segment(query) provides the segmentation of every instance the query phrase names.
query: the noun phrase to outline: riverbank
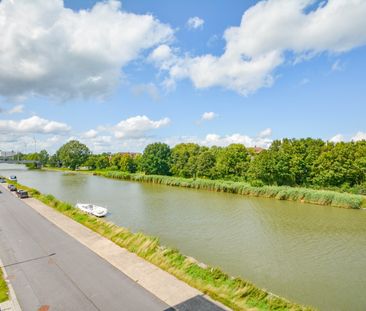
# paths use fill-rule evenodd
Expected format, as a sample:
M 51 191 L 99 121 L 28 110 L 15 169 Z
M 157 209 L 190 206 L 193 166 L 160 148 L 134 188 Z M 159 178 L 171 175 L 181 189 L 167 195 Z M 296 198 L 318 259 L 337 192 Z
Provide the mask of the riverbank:
M 258 310 L 310 310 L 310 308 L 299 306 L 256 287 L 252 284 L 239 278 L 233 278 L 216 268 L 208 267 L 202 264 L 198 263 L 192 258 L 184 256 L 178 251 L 161 246 L 158 239 L 153 237 L 147 236 L 141 233 L 133 233 L 124 228 L 115 225 L 104 220 L 86 215 L 74 209 L 71 205 L 60 201 L 49 195 L 44 195 L 33 189 L 28 189 L 33 196 L 43 202 L 110 240 L 121 247 L 125 248 L 170 273 L 206 294 L 230 307 L 235 310 L 246 310 L 249 308 L 254 308 Z
M 357 209 L 366 208 L 366 196 L 359 195 L 355 194 L 345 193 L 329 190 L 320 190 L 307 188 L 283 186 L 253 186 L 248 183 L 223 180 L 218 180 L 202 179 L 196 178 L 192 179 L 160 175 L 147 175 L 139 173 L 128 173 L 119 171 L 99 170 L 85 170 L 73 171 L 63 168 L 51 168 L 47 167 L 43 170 L 61 171 L 65 172 L 90 174 L 103 177 L 122 180 L 140 182 L 160 184 L 169 186 L 190 188 L 194 189 L 237 194 L 256 197 L 270 198 L 280 200 L 284 200 L 321 205 L 326 205 L 340 208 Z
M 244 182 L 238 182 L 219 180 L 197 179 L 188 179 L 175 177 L 155 175 L 133 174 L 115 171 L 88 171 L 96 175 L 111 178 L 132 181 L 145 182 L 180 187 L 220 192 L 224 192 L 250 196 L 270 198 L 281 200 L 285 200 L 322 205 L 327 205 L 335 207 L 357 209 L 366 206 L 366 198 L 364 196 L 325 190 L 318 190 L 303 188 L 298 188 L 282 186 L 264 186 L 256 187 Z

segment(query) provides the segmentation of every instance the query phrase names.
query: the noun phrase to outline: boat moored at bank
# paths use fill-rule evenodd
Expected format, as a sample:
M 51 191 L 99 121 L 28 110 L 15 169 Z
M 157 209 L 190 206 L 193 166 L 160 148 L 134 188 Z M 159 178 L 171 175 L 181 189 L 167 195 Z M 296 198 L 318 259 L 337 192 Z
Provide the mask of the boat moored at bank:
M 104 207 L 99 206 L 94 204 L 86 203 L 78 203 L 74 206 L 77 208 L 89 214 L 91 214 L 98 217 L 104 217 L 108 213 L 108 209 Z

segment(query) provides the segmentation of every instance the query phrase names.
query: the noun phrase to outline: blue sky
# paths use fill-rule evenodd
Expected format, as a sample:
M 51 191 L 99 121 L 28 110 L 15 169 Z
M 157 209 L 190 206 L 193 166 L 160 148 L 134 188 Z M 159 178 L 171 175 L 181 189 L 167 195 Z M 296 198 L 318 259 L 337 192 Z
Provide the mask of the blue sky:
M 39 149 L 44 148 L 52 152 L 69 139 L 79 139 L 96 152 L 107 151 L 141 151 L 149 142 L 164 141 L 172 145 L 181 142 L 191 141 L 207 145 L 225 145 L 238 142 L 250 146 L 268 146 L 273 139 L 311 137 L 334 141 L 366 139 L 365 115 L 366 45 L 366 1 L 331 0 L 325 3 L 320 1 L 294 1 L 292 6 L 282 0 L 254 1 L 171 1 L 127 0 L 119 2 L 37 0 L 33 2 L 4 0 L 0 4 L 0 21 L 6 19 L 7 23 L 0 23 L 1 32 L 7 34 L 7 40 L 1 44 L 0 68 L 0 150 L 9 149 L 32 152 L 35 138 Z

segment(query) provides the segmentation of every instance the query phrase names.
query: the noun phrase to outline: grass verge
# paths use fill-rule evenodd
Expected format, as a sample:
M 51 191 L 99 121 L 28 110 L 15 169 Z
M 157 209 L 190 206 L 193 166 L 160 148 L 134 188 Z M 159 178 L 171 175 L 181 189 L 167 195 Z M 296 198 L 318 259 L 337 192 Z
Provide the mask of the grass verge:
M 0 303 L 1 303 L 8 300 L 9 298 L 8 293 L 8 289 L 6 281 L 5 282 L 4 277 L 1 267 L 0 270 Z
M 116 244 L 134 253 L 175 276 L 181 280 L 196 288 L 216 300 L 221 302 L 234 310 L 289 310 L 293 311 L 308 310 L 313 310 L 312 308 L 299 305 L 261 289 L 250 283 L 240 278 L 231 277 L 216 267 L 210 267 L 199 263 L 193 259 L 182 254 L 178 250 L 165 247 L 160 244 L 158 238 L 146 235 L 142 233 L 132 233 L 127 229 L 116 225 L 108 221 L 91 216 L 76 209 L 71 205 L 61 201 L 50 195 L 46 195 L 42 194 L 37 190 L 15 183 L 18 187 L 28 191 L 33 197 L 112 241 Z
M 321 205 L 329 205 L 334 207 L 358 209 L 366 205 L 366 201 L 364 196 L 346 193 L 342 193 L 326 190 L 320 190 L 283 186 L 264 186 L 256 187 L 244 182 L 239 182 L 219 180 L 199 179 L 188 179 L 176 177 L 154 175 L 132 174 L 116 171 L 95 171 L 94 175 L 103 176 L 109 178 L 133 181 L 144 182 L 189 188 L 231 193 L 259 197 L 272 198 L 282 200 L 296 201 Z

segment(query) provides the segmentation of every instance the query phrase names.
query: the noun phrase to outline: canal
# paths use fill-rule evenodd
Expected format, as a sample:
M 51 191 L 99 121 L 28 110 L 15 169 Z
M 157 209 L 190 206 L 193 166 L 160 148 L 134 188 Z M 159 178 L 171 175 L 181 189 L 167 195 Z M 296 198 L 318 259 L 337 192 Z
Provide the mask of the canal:
M 179 249 L 183 253 L 207 264 L 220 267 L 224 271 L 234 276 L 240 276 L 276 294 L 287 298 L 295 302 L 314 306 L 322 310 L 366 310 L 366 212 L 362 210 L 351 210 L 267 199 L 251 198 L 236 195 L 115 180 L 82 174 L 71 175 L 59 172 L 28 170 L 21 166 L 0 164 L 0 175 L 17 175 L 19 182 L 74 204 L 78 202 L 90 202 L 108 207 L 109 211 L 108 220 L 132 230 L 160 237 L 162 244 Z

